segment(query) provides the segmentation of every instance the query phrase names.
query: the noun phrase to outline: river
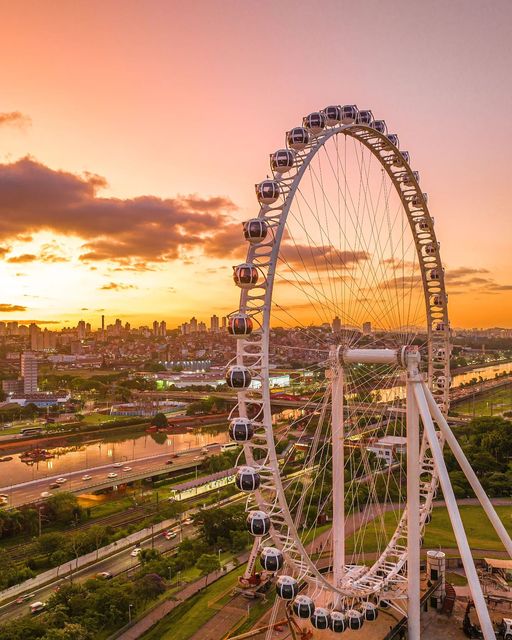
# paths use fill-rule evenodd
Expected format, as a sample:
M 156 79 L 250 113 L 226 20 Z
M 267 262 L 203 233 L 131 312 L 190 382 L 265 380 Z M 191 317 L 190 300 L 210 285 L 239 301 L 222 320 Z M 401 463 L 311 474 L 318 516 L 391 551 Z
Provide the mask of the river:
M 117 462 L 122 462 L 129 465 L 130 460 L 137 459 L 159 454 L 176 452 L 204 446 L 216 442 L 221 444 L 228 440 L 227 427 L 219 427 L 200 428 L 180 434 L 152 433 L 132 434 L 128 437 L 121 435 L 116 435 L 92 438 L 73 436 L 68 439 L 69 443 L 64 446 L 53 446 L 49 443 L 46 447 L 55 457 L 47 460 L 42 460 L 29 466 L 20 460 L 19 453 L 4 453 L 13 456 L 13 460 L 0 463 L 0 486 L 4 486 L 67 473 Z M 67 438 L 63 437 L 63 443 Z
M 169 452 L 169 454 L 218 442 L 223 443 L 228 440 L 227 425 L 216 427 L 204 427 L 178 434 L 169 434 L 161 433 L 151 434 L 145 433 L 125 435 L 106 435 L 102 438 L 82 436 L 63 437 L 64 446 L 46 445 L 55 458 L 38 462 L 30 466 L 20 460 L 19 453 L 14 454 L 11 461 L 0 463 L 0 486 L 28 481 L 117 462 L 129 464 L 131 460 Z M 459 386 L 481 376 L 484 380 L 494 378 L 497 374 L 512 370 L 512 362 L 496 365 L 486 366 L 453 376 L 452 386 Z M 403 396 L 405 389 L 399 386 L 381 390 L 382 400 Z M 285 418 L 297 419 L 300 410 L 290 410 L 281 413 L 280 417 L 274 416 L 275 420 Z M 6 451 L 4 455 L 12 455 Z

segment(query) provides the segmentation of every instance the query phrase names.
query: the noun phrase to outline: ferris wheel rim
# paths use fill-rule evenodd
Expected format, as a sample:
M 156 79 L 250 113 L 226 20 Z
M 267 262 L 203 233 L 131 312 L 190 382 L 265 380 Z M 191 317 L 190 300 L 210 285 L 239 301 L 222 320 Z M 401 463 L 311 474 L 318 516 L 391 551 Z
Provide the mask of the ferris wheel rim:
M 266 270 L 263 287 L 265 304 L 255 314 L 249 303 L 251 298 L 247 290 L 242 290 L 239 311 L 251 315 L 262 313 L 261 324 L 261 357 L 257 367 L 260 372 L 262 388 L 262 404 L 263 420 L 267 422 L 271 412 L 269 387 L 264 378 L 268 375 L 268 361 L 270 342 L 270 317 L 272 305 L 272 296 L 278 258 L 289 211 L 305 172 L 312 160 L 329 139 L 340 134 L 348 135 L 362 143 L 379 162 L 385 170 L 399 197 L 410 224 L 410 230 L 413 235 L 422 275 L 423 297 L 426 305 L 427 325 L 427 336 L 429 348 L 429 382 L 432 383 L 433 359 L 431 354 L 434 317 L 429 302 L 433 290 L 428 284 L 426 276 L 426 264 L 420 251 L 420 237 L 409 210 L 410 199 L 406 198 L 391 164 L 370 144 L 370 140 L 385 143 L 395 155 L 401 158 L 403 169 L 413 181 L 414 195 L 422 195 L 417 181 L 407 159 L 387 137 L 369 126 L 358 124 L 346 124 L 332 127 L 324 131 L 305 149 L 295 154 L 297 171 L 292 177 L 274 176 L 276 181 L 287 186 L 288 192 L 282 203 L 276 207 L 265 205 L 261 207 L 258 219 L 280 219 L 272 243 L 271 253 L 267 254 L 261 270 Z M 437 336 L 437 342 L 445 345 L 445 361 L 438 360 L 436 370 L 446 372 L 449 355 L 449 343 L 447 301 L 440 257 L 437 247 L 436 264 L 440 271 L 440 277 L 436 287 L 436 295 L 440 296 L 440 304 L 435 305 L 438 309 L 434 318 L 441 318 L 444 325 L 443 336 Z M 280 503 L 286 500 L 280 480 L 280 473 L 273 438 L 268 457 L 270 469 L 276 482 L 276 493 Z M 293 543 L 298 547 L 306 563 L 310 560 L 309 555 L 298 538 L 298 533 L 289 521 L 288 526 L 292 531 Z M 422 215 L 429 223 L 430 240 L 437 244 L 431 216 L 426 202 L 422 202 Z M 250 245 L 248 250 L 246 264 L 253 264 L 254 260 L 266 254 L 257 251 L 257 247 Z M 239 394 L 240 415 L 246 415 L 247 395 L 242 390 Z M 327 587 L 345 597 L 348 592 L 338 590 L 316 572 L 316 577 Z M 237 363 L 244 365 L 247 355 L 243 349 L 237 348 Z M 252 449 L 244 445 L 247 463 L 254 464 Z M 276 539 L 272 533 L 271 538 L 286 550 L 286 541 Z M 368 589 L 366 596 L 379 592 L 382 585 L 377 585 L 376 589 Z M 406 554 L 397 565 L 397 574 L 405 562 Z M 266 504 L 256 493 L 256 499 L 260 508 Z M 448 390 L 444 390 L 445 410 L 448 402 Z M 361 597 L 361 593 L 354 592 L 354 597 Z M 428 514 L 425 507 L 424 520 Z M 302 566 L 304 576 L 307 570 Z M 377 561 L 372 568 L 379 566 Z M 397 536 L 398 527 L 393 536 Z

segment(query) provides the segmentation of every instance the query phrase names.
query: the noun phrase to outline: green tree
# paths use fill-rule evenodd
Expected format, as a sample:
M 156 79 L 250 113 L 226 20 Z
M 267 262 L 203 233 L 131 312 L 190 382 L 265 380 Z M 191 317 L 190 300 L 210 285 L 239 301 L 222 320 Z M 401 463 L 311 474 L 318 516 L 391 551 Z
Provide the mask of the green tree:
M 151 424 L 158 427 L 159 428 L 167 428 L 168 426 L 168 421 L 164 413 L 158 412 L 160 413 L 155 414 L 151 422 Z
M 153 561 L 161 559 L 161 554 L 158 550 L 154 549 L 142 549 L 139 555 L 139 560 L 142 565 L 146 564 Z
M 198 559 L 195 565 L 198 570 L 200 570 L 201 574 L 205 576 L 205 586 L 208 582 L 208 574 L 212 572 L 220 569 L 220 565 L 218 557 L 216 554 L 202 554 Z
M 164 593 L 166 589 L 164 581 L 162 577 L 155 573 L 149 573 L 136 580 L 136 589 L 137 597 L 144 602 L 146 602 L 155 598 Z
M 73 521 L 79 520 L 81 515 L 81 509 L 78 503 L 77 497 L 73 494 L 69 492 L 63 492 L 54 495 L 47 499 L 47 507 L 55 520 L 60 523 L 67 524 Z
M 66 540 L 66 535 L 56 532 L 49 532 L 43 534 L 38 538 L 37 543 L 38 548 L 40 552 L 48 556 L 52 554 L 60 548 L 64 547 Z
M 81 624 L 75 623 L 66 623 L 62 628 L 52 629 L 48 630 L 41 640 L 93 640 L 93 633 L 85 628 Z

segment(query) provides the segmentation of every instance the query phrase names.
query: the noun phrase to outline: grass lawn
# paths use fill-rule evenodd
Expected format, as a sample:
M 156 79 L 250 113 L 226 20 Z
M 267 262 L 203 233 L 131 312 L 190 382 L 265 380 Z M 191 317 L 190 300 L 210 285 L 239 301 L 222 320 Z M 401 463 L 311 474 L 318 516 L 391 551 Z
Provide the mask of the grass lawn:
M 217 613 L 218 609 L 209 607 L 208 603 L 219 598 L 228 590 L 234 587 L 245 569 L 245 564 L 236 569 L 218 580 L 196 595 L 177 607 L 150 631 L 141 638 L 145 640 L 187 640 Z
M 510 386 L 485 393 L 456 404 L 453 409 L 457 413 L 478 416 L 487 416 L 496 415 L 512 410 L 512 384 Z
M 446 581 L 450 583 L 455 586 L 465 586 L 467 585 L 467 581 L 466 577 L 457 573 L 447 572 L 446 575 Z
M 96 368 L 91 369 L 69 368 L 60 368 L 48 371 L 47 373 L 52 375 L 61 376 L 68 375 L 74 378 L 82 378 L 86 379 L 95 376 L 102 376 L 119 375 L 121 372 L 117 370 L 111 370 Z
M 108 422 L 113 422 L 117 420 L 126 419 L 118 416 L 114 416 L 109 414 L 91 413 L 93 414 L 88 414 L 84 416 L 83 422 L 86 424 L 91 424 L 95 425 L 102 424 Z
M 504 551 L 502 544 L 483 511 L 479 506 L 459 506 L 461 515 L 471 548 L 476 549 Z M 426 528 L 426 533 L 423 548 L 453 548 L 457 546 L 452 530 L 447 510 L 443 507 L 438 507 L 433 510 L 431 523 Z M 378 551 L 383 548 L 378 543 L 376 532 L 369 526 L 364 537 L 363 548 L 366 552 Z M 510 534 L 512 534 L 512 506 L 497 506 L 496 511 Z M 388 539 L 394 530 L 396 523 L 394 514 L 386 513 L 384 518 Z M 347 541 L 346 547 L 348 552 L 353 552 L 355 544 L 356 536 L 351 536 Z M 358 538 L 357 548 L 361 550 L 361 544 Z

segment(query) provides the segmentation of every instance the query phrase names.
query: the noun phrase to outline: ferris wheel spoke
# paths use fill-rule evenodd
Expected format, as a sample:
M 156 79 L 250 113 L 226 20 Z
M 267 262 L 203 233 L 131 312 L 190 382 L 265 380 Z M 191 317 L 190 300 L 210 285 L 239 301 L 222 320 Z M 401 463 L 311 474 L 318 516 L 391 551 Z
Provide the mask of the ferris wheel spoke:
M 388 459 L 374 454 L 382 437 L 406 435 L 404 374 L 399 358 L 405 361 L 407 353 L 401 347 L 412 344 L 427 356 L 424 367 L 434 385 L 443 371 L 448 377 L 447 318 L 442 269 L 426 201 L 418 188 L 418 177 L 410 171 L 408 155 L 397 152 L 397 137 L 387 136 L 385 124 L 349 105 L 308 115 L 302 126 L 287 133 L 287 147 L 271 155 L 273 176 L 256 186 L 261 208 L 258 217 L 244 224 L 244 234 L 250 245 L 246 263 L 235 268 L 234 280 L 242 289 L 239 312 L 234 317 L 238 333 L 237 363 L 226 378 L 236 388 L 246 389 L 252 376 L 262 384 L 248 394 L 241 390 L 234 417 L 248 463 L 254 467 L 239 473 L 252 488 L 248 502 L 248 525 L 253 535 L 262 532 L 263 545 L 273 544 L 269 556 L 284 564 L 286 574 L 277 580 L 278 596 L 296 598 L 299 580 L 306 580 L 308 596 L 321 599 L 327 608 L 318 607 L 325 624 L 332 624 L 337 608 L 343 608 L 353 630 L 376 614 L 370 598 L 403 592 L 407 558 L 407 517 L 406 472 L 400 451 Z M 296 413 L 285 413 L 272 426 L 271 393 L 268 377 L 270 363 L 291 363 L 296 359 L 306 366 L 302 379 L 290 386 L 298 399 Z M 422 527 L 437 480 L 429 448 L 423 439 L 420 455 L 421 463 Z M 320 511 L 330 517 L 343 503 L 345 515 L 335 533 L 350 531 L 350 565 L 340 570 L 339 536 L 333 535 L 333 527 L 321 528 Z M 343 428 L 342 457 L 333 450 L 333 424 L 340 420 L 339 400 L 333 401 L 331 382 L 335 366 L 343 369 L 341 412 Z M 332 574 L 321 573 L 314 549 L 321 550 L 334 570 Z M 333 488 L 341 470 L 345 478 L 343 495 Z M 340 124 L 337 111 L 349 114 L 349 124 Z M 302 460 L 293 449 L 293 441 L 304 450 Z M 448 400 L 446 384 L 436 396 Z M 304 543 L 320 533 L 317 546 Z M 250 337 L 255 324 L 258 328 L 255 339 Z M 276 446 L 286 451 L 279 459 Z M 284 334 L 276 328 L 285 327 L 291 334 Z M 397 524 L 390 536 L 390 523 Z

